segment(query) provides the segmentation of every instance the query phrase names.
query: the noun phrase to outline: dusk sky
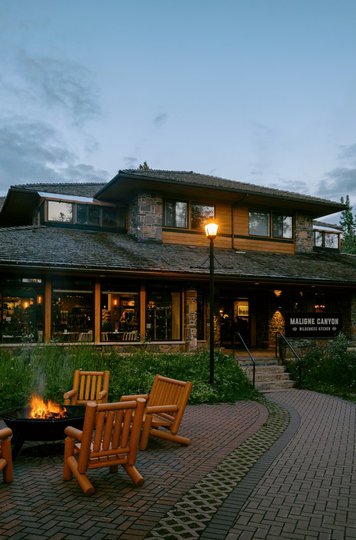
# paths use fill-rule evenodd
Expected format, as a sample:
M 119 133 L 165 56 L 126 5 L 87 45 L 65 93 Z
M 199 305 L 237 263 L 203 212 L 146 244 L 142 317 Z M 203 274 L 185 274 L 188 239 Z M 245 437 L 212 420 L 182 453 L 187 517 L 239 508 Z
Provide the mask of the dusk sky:
M 0 195 L 5 195 L 10 185 L 32 182 L 109 181 L 120 169 L 135 168 L 146 160 L 150 168 L 192 171 L 337 200 L 348 194 L 356 206 L 356 0 L 9 0 L 0 0 Z

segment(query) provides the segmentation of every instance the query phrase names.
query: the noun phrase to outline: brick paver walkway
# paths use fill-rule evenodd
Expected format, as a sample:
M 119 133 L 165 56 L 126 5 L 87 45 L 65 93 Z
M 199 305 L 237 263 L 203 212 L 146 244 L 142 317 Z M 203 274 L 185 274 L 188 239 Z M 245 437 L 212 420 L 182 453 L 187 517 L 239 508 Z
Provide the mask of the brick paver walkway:
M 124 470 L 117 475 L 110 474 L 107 470 L 91 471 L 90 476 L 97 491 L 92 497 L 85 497 L 75 480 L 68 482 L 62 481 L 63 445 L 58 443 L 38 446 L 27 444 L 14 462 L 15 475 L 13 484 L 5 485 L 0 481 L 0 538 L 35 540 L 45 538 L 53 540 L 73 540 L 78 539 L 113 540 L 117 538 L 135 540 L 143 539 L 176 502 L 231 452 L 262 427 L 269 415 L 265 406 L 254 402 L 239 402 L 235 404 L 188 406 L 180 431 L 193 439 L 189 448 L 157 440 L 151 441 L 148 450 L 139 453 L 137 465 L 146 480 L 142 488 L 134 487 Z
M 9 485 L 0 484 L 0 538 L 71 540 L 88 538 L 96 540 L 159 538 L 170 540 L 186 538 L 208 540 L 286 539 L 291 540 L 356 540 L 356 444 L 355 405 L 337 398 L 306 391 L 291 390 L 267 395 L 268 403 L 240 402 L 234 404 L 191 406 L 187 408 L 182 431 L 193 439 L 191 447 L 182 447 L 161 441 L 153 441 L 146 452 L 139 453 L 138 467 L 146 479 L 142 488 L 134 488 L 124 473 L 113 475 L 104 470 L 91 472 L 91 477 L 97 491 L 90 499 L 83 495 L 76 481 L 62 482 L 62 444 L 25 446 L 15 463 L 15 480 Z M 183 525 L 179 530 L 179 518 L 192 526 L 188 535 Z

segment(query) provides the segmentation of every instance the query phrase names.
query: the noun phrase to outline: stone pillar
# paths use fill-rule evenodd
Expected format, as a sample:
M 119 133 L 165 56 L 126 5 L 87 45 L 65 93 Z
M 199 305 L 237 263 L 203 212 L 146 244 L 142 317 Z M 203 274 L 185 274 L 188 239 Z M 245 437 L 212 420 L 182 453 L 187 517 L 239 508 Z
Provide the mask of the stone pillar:
M 138 241 L 149 241 L 162 242 L 162 226 L 163 204 L 162 197 L 151 193 L 139 193 L 130 206 L 129 216 L 128 234 Z
M 314 240 L 313 237 L 313 221 L 311 217 L 303 215 L 297 214 L 295 218 L 295 246 L 296 252 L 301 253 L 309 253 L 313 251 Z
M 186 351 L 188 352 L 197 351 L 197 290 L 193 288 L 187 288 L 184 295 L 185 301 L 184 311 L 185 331 Z

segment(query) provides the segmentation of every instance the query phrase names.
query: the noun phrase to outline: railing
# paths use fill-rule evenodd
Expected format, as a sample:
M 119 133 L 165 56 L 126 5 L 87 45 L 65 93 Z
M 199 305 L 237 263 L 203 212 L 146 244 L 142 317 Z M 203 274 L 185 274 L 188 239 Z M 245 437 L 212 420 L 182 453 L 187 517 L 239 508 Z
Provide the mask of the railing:
M 253 371 L 252 384 L 255 389 L 255 381 L 256 367 L 256 363 L 249 349 L 240 333 L 237 333 L 237 335 L 242 344 L 249 356 L 253 366 Z
M 280 332 L 276 332 L 275 337 L 276 337 L 275 341 L 276 345 L 276 357 L 282 360 L 282 364 L 285 364 L 285 358 L 283 350 L 281 344 L 282 343 L 290 350 L 294 357 L 296 361 L 297 365 L 298 381 L 298 385 L 301 386 L 302 380 L 302 370 L 303 362 L 300 356 L 295 350 L 292 345 L 284 335 Z

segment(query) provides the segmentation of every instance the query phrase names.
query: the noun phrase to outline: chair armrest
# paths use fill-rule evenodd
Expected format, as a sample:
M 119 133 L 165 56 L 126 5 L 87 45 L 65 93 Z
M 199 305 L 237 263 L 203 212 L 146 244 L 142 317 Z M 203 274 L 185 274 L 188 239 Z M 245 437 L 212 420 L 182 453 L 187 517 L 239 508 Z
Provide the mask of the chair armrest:
M 77 440 L 81 441 L 83 433 L 84 432 L 80 430 L 71 426 L 67 426 L 64 431 L 67 436 Z
M 149 398 L 149 394 L 139 394 L 137 395 L 127 395 L 121 396 L 120 401 L 128 401 L 137 400 L 138 398 L 142 398 L 147 400 Z
M 7 438 L 12 436 L 13 433 L 11 429 L 7 427 L 6 428 L 0 429 L 0 439 L 3 440 Z
M 73 389 L 71 390 L 66 392 L 63 397 L 65 398 L 63 399 L 68 399 L 74 396 L 75 394 L 76 396 L 77 391 Z
M 177 405 L 158 405 L 156 406 L 147 406 L 145 410 L 145 414 L 147 415 L 152 414 L 156 414 L 168 412 L 175 412 L 179 409 Z
M 103 390 L 99 392 L 99 399 L 101 400 L 105 398 L 105 396 L 106 398 L 108 393 L 107 390 Z

